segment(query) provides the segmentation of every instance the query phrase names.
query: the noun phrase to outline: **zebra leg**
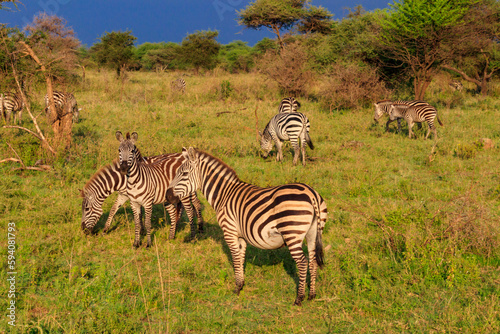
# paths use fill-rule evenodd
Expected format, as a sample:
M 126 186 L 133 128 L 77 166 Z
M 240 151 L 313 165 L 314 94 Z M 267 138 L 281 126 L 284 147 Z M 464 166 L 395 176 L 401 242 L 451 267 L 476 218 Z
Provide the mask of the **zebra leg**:
M 246 241 L 236 235 L 236 231 L 230 231 L 226 229 L 223 229 L 224 233 L 224 238 L 230 250 L 232 257 L 233 265 L 235 276 L 235 283 L 236 285 L 234 291 L 238 296 L 244 285 L 244 266 L 246 247 Z M 229 224 L 226 219 L 222 219 L 218 221 L 221 225 Z
M 413 135 L 412 128 L 414 124 L 413 121 L 409 120 L 408 121 L 409 137 L 411 139 Z
M 294 166 L 297 165 L 298 159 L 299 159 L 300 151 L 298 140 L 298 138 L 297 137 L 295 141 L 291 141 L 292 146 L 294 150 L 294 154 L 293 163 Z
M 305 235 L 295 234 L 291 236 L 284 237 L 285 244 L 288 246 L 290 253 L 297 265 L 299 277 L 299 283 L 297 295 L 294 305 L 300 306 L 305 297 L 305 289 L 307 274 L 308 266 L 308 262 L 303 252 L 302 247 L 302 242 Z
M 168 213 L 170 218 L 171 224 L 169 232 L 169 239 L 174 239 L 175 237 L 177 223 L 179 220 L 177 209 L 176 205 L 170 204 L 166 202 L 165 203 L 164 202 L 165 208 Z
M 275 141 L 277 149 L 277 155 L 276 160 L 279 162 L 283 160 L 282 146 L 282 142 L 278 139 L 275 140 Z
M 201 214 L 201 210 L 202 206 L 201 203 L 196 195 L 196 192 L 192 192 L 190 196 L 191 198 L 191 202 L 193 206 L 195 209 L 196 215 L 197 215 L 198 229 L 199 232 L 202 233 L 204 232 L 204 222 Z
M 401 133 L 401 118 L 398 118 L 397 121 L 398 133 Z
M 148 203 L 144 205 L 145 213 L 145 225 L 146 229 L 147 245 L 146 247 L 148 248 L 152 245 L 151 238 L 151 223 L 152 207 L 152 203 Z
M 305 166 L 306 162 L 306 143 L 305 138 L 303 139 L 301 139 L 301 146 L 302 162 L 303 166 Z
M 196 228 L 194 220 L 193 208 L 191 204 L 191 201 L 189 196 L 182 198 L 181 201 L 182 205 L 183 205 L 189 220 L 190 224 L 191 236 L 190 234 L 191 239 L 194 239 L 196 235 Z
M 315 223 L 312 224 L 309 230 L 306 235 L 306 238 L 309 256 L 309 263 L 310 283 L 310 287 L 308 299 L 311 300 L 316 297 L 316 291 L 315 287 L 317 275 L 318 264 L 316 258 L 316 243 L 318 231 L 318 220 L 319 219 L 315 218 Z
M 429 128 L 425 138 L 426 139 L 428 138 L 431 132 L 432 131 L 434 135 L 434 139 L 437 139 L 437 132 L 435 127 L 433 123 L 434 122 L 429 120 L 428 123 Z
M 121 206 L 128 200 L 128 196 L 127 196 L 123 194 L 119 194 L 114 204 L 111 209 L 107 220 L 105 224 L 105 226 L 103 230 L 103 233 L 107 233 L 110 227 L 113 218 L 116 213 Z
M 133 245 L 136 249 L 140 246 L 140 242 L 141 222 L 141 205 L 136 202 L 132 202 L 131 205 L 133 212 L 134 216 L 135 230 L 135 237 Z

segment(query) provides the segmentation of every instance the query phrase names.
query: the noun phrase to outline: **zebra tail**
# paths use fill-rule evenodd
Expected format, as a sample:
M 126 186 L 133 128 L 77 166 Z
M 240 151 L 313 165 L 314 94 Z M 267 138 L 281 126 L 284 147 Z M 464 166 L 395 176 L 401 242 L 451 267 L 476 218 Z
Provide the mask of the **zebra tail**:
M 321 269 L 324 265 L 324 256 L 322 240 L 322 230 L 323 229 L 318 226 L 315 247 L 315 254 L 316 262 Z M 318 218 L 318 225 L 319 223 L 319 216 Z
M 305 138 L 307 143 L 311 150 L 312 149 L 313 151 L 314 147 L 314 146 L 308 132 L 306 130 L 306 134 Z
M 436 114 L 436 117 L 438 121 L 438 122 L 441 126 L 445 126 L 444 125 L 438 116 Z

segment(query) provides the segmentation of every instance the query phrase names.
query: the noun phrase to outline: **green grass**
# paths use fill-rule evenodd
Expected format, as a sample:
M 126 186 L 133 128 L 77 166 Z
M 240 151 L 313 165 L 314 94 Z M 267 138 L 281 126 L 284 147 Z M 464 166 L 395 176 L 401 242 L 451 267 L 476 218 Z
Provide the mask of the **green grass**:
M 0 332 L 23 333 L 167 333 L 370 333 L 374 332 L 395 333 L 491 333 L 500 331 L 500 313 L 498 269 L 500 265 L 499 225 L 500 217 L 499 155 L 500 121 L 496 114 L 500 104 L 495 98 L 463 97 L 461 105 L 451 109 L 437 105 L 444 127 L 437 126 L 439 141 L 423 140 L 426 130 L 416 130 L 419 139 L 408 139 L 405 126 L 402 134 L 384 131 L 384 124 L 372 125 L 372 110 L 330 113 L 321 110 L 317 102 L 299 99 L 311 122 L 311 136 L 316 148 L 308 151 L 308 165 L 293 167 L 290 149 L 285 149 L 285 162 L 276 163 L 275 154 L 266 160 L 260 158 L 256 139 L 254 111 L 257 105 L 260 131 L 276 111 L 281 97 L 275 85 L 256 74 L 238 75 L 219 74 L 187 78 L 188 88 L 185 95 L 172 93 L 169 86 L 174 74 L 132 73 L 123 86 L 114 80 L 114 73 L 89 71 L 86 85 L 75 88 L 83 120 L 73 127 L 73 148 L 65 155 L 54 159 L 51 172 L 18 171 L 13 163 L 0 164 L 0 241 L 2 258 L 7 258 L 7 222 L 16 222 L 17 326 L 11 329 L 4 316 L 0 322 Z M 194 146 L 215 155 L 234 168 L 242 180 L 262 187 L 300 181 L 315 187 L 328 203 L 329 217 L 324 234 L 327 266 L 319 272 L 316 301 L 304 301 L 302 307 L 293 307 L 298 279 L 295 265 L 286 248 L 270 252 L 248 247 L 245 271 L 246 285 L 239 296 L 233 295 L 234 276 L 227 247 L 213 211 L 202 196 L 204 218 L 208 223 L 206 232 L 191 243 L 185 214 L 175 240 L 168 240 L 168 226 L 161 206 L 155 207 L 152 218 L 155 243 L 151 249 L 133 249 L 133 217 L 129 204 L 118 211 L 109 235 L 85 236 L 80 229 L 81 203 L 78 191 L 97 170 L 118 156 L 114 132 L 138 131 L 138 146 L 145 156 L 180 151 L 183 146 Z M 32 137 L 16 130 L 0 129 L 2 159 L 14 155 L 6 143 L 10 143 L 28 165 L 47 156 Z M 485 136 L 498 144 L 487 151 L 474 143 Z M 116 194 L 104 202 L 104 214 L 98 225 L 102 229 Z M 6 261 L 0 279 L 1 291 L 7 291 Z M 222 82 L 230 82 L 231 94 L 221 95 Z M 0 297 L 0 309 L 6 310 L 9 299 Z M 43 92 L 31 98 L 42 101 Z M 23 126 L 31 127 L 25 115 Z M 42 128 L 49 129 L 41 116 Z

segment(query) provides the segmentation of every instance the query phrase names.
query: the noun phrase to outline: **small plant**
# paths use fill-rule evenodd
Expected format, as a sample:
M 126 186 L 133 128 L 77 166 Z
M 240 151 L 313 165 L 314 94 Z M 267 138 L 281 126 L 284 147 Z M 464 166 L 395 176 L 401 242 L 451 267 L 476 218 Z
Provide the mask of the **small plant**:
M 227 80 L 223 80 L 220 86 L 220 97 L 222 100 L 226 100 L 233 94 L 234 90 L 234 89 L 231 84 L 231 82 Z
M 478 146 L 474 144 L 458 144 L 454 151 L 454 155 L 460 158 L 461 159 L 471 159 L 475 157 L 477 153 L 478 149 Z

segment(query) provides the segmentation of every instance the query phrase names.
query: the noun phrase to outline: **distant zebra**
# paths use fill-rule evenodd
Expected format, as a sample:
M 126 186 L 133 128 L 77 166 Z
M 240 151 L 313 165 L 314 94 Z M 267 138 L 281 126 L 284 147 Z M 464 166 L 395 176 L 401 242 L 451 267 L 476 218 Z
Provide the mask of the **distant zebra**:
M 273 147 L 275 143 L 278 151 L 276 160 L 280 162 L 283 158 L 282 147 L 284 140 L 289 140 L 294 150 L 294 155 L 293 164 L 296 165 L 299 158 L 299 150 L 302 154 L 302 164 L 305 165 L 305 148 L 306 142 L 312 150 L 314 146 L 309 135 L 310 125 L 308 118 L 303 113 L 290 112 L 285 113 L 278 113 L 272 118 L 266 126 L 263 132 L 259 131 L 261 148 L 265 151 L 264 158 L 266 158 Z
M 449 84 L 450 87 L 455 91 L 459 91 L 459 92 L 463 90 L 463 85 L 461 81 L 457 80 L 452 80 Z
M 86 234 L 91 232 L 102 214 L 102 204 L 106 198 L 114 192 L 118 190 L 119 194 L 109 213 L 103 232 L 105 233 L 109 230 L 113 218 L 117 211 L 129 198 L 126 191 L 127 181 L 127 175 L 121 173 L 120 166 L 117 160 L 112 163 L 102 168 L 92 176 L 81 191 L 80 194 L 83 199 L 82 206 L 82 218 L 81 225 L 82 229 Z M 172 171 L 172 166 L 177 166 L 185 160 L 180 153 L 176 154 L 167 154 L 144 158 L 145 163 L 152 164 L 165 164 L 164 170 Z M 200 226 L 200 230 L 202 230 L 201 204 L 196 196 L 193 192 L 189 199 L 183 199 L 182 202 L 191 223 L 194 224 L 191 202 L 195 210 Z M 172 239 L 175 237 L 176 227 L 180 217 L 181 211 L 174 206 L 165 204 L 165 207 L 169 215 L 171 223 L 169 238 Z M 139 220 L 142 229 L 144 227 L 140 218 Z
M 24 107 L 24 103 L 22 97 L 19 93 L 13 93 L 8 92 L 0 94 L 0 111 L 2 118 L 6 123 L 10 123 L 10 119 L 13 114 L 14 119 L 14 123 L 18 124 L 21 120 L 22 115 L 22 111 Z
M 76 99 L 72 93 L 67 92 L 53 91 L 54 106 L 55 105 L 58 118 L 62 118 L 64 116 L 63 112 L 64 107 L 69 103 L 69 109 L 72 114 L 73 123 L 77 123 L 79 119 L 79 113 L 80 109 L 78 107 Z M 44 98 L 45 106 L 45 112 L 48 118 L 49 116 L 49 101 L 48 94 L 45 94 Z
M 142 205 L 145 210 L 145 223 L 147 239 L 147 247 L 151 246 L 151 217 L 153 204 L 163 203 L 165 200 L 165 193 L 170 182 L 175 175 L 178 167 L 182 164 L 184 156 L 178 154 L 173 158 L 149 164 L 145 162 L 139 150 L 135 145 L 138 135 L 135 131 L 131 136 L 128 132 L 125 139 L 120 131 L 116 131 L 116 138 L 120 142 L 119 151 L 120 172 L 127 175 L 126 193 L 130 200 L 136 222 L 134 246 L 137 247 L 140 245 L 140 228 L 138 223 Z M 196 230 L 193 219 L 189 204 L 194 197 L 191 193 L 180 199 L 190 219 L 191 227 L 191 237 L 194 238 L 196 234 Z M 203 222 L 198 215 L 199 231 L 203 231 Z
M 283 98 L 279 106 L 278 112 L 280 113 L 289 112 L 297 112 L 298 110 L 301 106 L 300 104 L 295 98 L 291 97 L 286 97 L 288 98 Z
M 318 266 L 322 267 L 324 263 L 322 240 L 322 234 L 327 218 L 327 205 L 317 191 L 304 184 L 291 184 L 267 188 L 263 188 L 240 181 L 234 170 L 220 160 L 204 152 L 191 148 L 182 150 L 186 160 L 179 168 L 167 191 L 167 199 L 173 204 L 177 199 L 197 190 L 202 192 L 216 213 L 218 222 L 223 231 L 224 238 L 231 252 L 236 282 L 235 293 L 239 294 L 244 284 L 244 263 L 247 243 L 261 249 L 276 249 L 286 245 L 298 267 L 299 283 L 295 305 L 300 305 L 305 296 L 305 289 L 308 266 L 310 274 L 309 300 L 315 298 L 316 294 L 315 286 Z M 309 262 L 305 256 L 302 247 L 305 238 L 307 242 Z
M 180 91 L 184 94 L 185 93 L 186 85 L 186 81 L 182 78 L 177 78 L 171 82 L 171 87 L 173 91 Z
M 429 136 L 431 131 L 432 131 L 434 135 L 434 139 L 437 139 L 437 134 L 436 129 L 434 125 L 434 120 L 436 117 L 441 127 L 443 124 L 437 115 L 437 110 L 432 106 L 428 105 L 424 106 L 420 105 L 412 106 L 405 104 L 392 104 L 389 113 L 389 117 L 393 120 L 399 118 L 403 118 L 407 121 L 409 130 L 409 137 L 410 139 L 413 135 L 412 129 L 414 122 L 422 122 L 427 121 L 429 128 L 425 138 L 426 140 Z
M 374 120 L 376 121 L 385 114 L 388 114 L 390 110 L 392 104 L 406 104 L 410 106 L 431 106 L 427 102 L 419 100 L 406 101 L 400 100 L 397 101 L 385 100 L 374 103 L 375 109 L 374 116 Z M 398 129 L 398 133 L 402 132 L 401 131 L 401 118 L 391 119 L 389 118 L 386 124 L 386 133 L 389 128 L 389 124 L 394 121 L 397 120 Z M 418 122 L 419 128 L 421 128 L 421 124 Z

